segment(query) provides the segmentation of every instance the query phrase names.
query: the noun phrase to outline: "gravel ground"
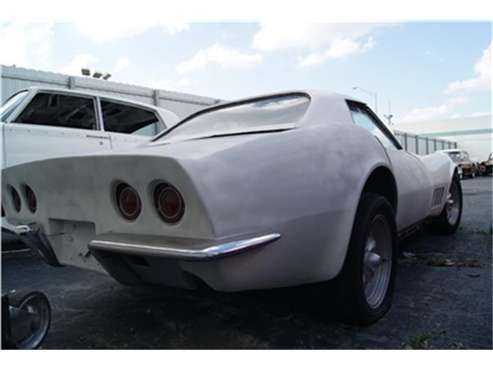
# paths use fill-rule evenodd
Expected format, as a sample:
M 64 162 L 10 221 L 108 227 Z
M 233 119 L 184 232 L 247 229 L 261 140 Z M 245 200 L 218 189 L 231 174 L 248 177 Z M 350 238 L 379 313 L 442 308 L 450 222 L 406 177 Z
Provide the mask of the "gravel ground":
M 213 348 L 221 349 L 238 348 L 304 349 L 315 348 L 373 348 L 388 349 L 411 348 L 461 348 L 492 349 L 492 181 L 491 177 L 463 181 L 464 195 L 464 209 L 462 225 L 454 237 L 432 236 L 422 232 L 403 242 L 393 308 L 380 322 L 365 328 L 346 325 L 336 321 L 332 312 L 319 312 L 303 298 L 303 290 L 291 289 L 248 293 L 226 294 L 207 292 L 191 292 L 168 289 L 123 287 L 106 276 L 69 267 L 57 268 L 46 266 L 30 253 L 11 253 L 2 255 L 2 291 L 18 288 L 29 288 L 44 291 L 50 298 L 53 310 L 53 320 L 51 330 L 42 348 L 188 348 L 192 349 Z

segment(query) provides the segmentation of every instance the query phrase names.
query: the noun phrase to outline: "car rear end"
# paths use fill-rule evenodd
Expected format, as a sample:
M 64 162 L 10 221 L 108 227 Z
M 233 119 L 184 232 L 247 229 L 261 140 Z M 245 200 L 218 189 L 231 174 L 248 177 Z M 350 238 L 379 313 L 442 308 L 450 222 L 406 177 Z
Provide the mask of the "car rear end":
M 256 108 L 270 110 L 261 114 L 266 122 L 272 117 L 281 117 L 280 121 L 257 127 L 257 120 L 249 119 L 247 128 L 235 126 L 221 127 L 230 117 L 221 111 L 220 125 L 208 125 L 221 131 L 201 132 L 203 125 L 191 126 L 191 131 L 177 129 L 175 136 L 168 134 L 143 147 L 123 152 L 105 153 L 40 161 L 7 168 L 3 174 L 2 196 L 8 220 L 17 227 L 17 232 L 50 263 L 56 265 L 71 265 L 108 273 L 123 283 L 151 283 L 190 288 L 204 283 L 217 291 L 233 291 L 291 286 L 330 279 L 338 273 L 344 260 L 358 199 L 347 189 L 362 189 L 361 167 L 349 166 L 352 156 L 341 156 L 341 149 L 336 145 L 327 146 L 328 142 L 337 143 L 347 139 L 349 126 L 335 124 L 329 128 L 317 124 L 299 130 L 293 117 L 300 117 L 299 107 L 306 109 L 306 99 L 300 103 L 298 96 L 290 103 L 277 100 L 272 104 L 252 102 Z M 358 148 L 358 131 L 349 138 L 356 141 L 349 150 Z M 276 114 L 276 109 L 287 108 L 290 114 Z M 334 163 L 334 155 L 340 159 Z

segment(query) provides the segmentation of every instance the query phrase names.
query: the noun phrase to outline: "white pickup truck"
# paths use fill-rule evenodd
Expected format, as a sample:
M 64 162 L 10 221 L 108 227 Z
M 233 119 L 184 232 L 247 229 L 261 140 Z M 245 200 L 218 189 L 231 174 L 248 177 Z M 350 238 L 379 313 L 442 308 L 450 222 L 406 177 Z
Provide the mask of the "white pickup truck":
M 62 89 L 32 87 L 18 92 L 9 98 L 0 109 L 1 147 L 1 169 L 23 163 L 55 157 L 72 156 L 99 151 L 128 148 L 149 140 L 153 136 L 179 122 L 178 116 L 167 110 L 151 105 L 95 93 Z M 2 231 L 9 226 L 3 221 L 3 207 L 2 210 Z

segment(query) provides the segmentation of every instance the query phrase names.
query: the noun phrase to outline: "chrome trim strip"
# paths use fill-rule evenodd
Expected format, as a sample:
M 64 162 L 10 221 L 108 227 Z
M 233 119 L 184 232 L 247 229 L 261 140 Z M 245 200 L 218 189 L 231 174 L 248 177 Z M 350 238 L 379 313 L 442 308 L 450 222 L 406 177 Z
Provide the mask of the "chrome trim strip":
M 213 245 L 202 249 L 194 250 L 179 248 L 131 243 L 121 242 L 115 242 L 103 240 L 94 240 L 89 243 L 89 248 L 101 251 L 125 253 L 130 254 L 144 256 L 168 258 L 192 261 L 202 261 L 220 258 L 230 255 L 240 253 L 273 242 L 282 236 L 278 233 L 273 233 L 251 238 L 228 242 L 223 244 Z
M 31 233 L 35 232 L 34 231 L 29 225 L 19 225 L 14 227 L 14 231 L 18 236 L 22 236 Z

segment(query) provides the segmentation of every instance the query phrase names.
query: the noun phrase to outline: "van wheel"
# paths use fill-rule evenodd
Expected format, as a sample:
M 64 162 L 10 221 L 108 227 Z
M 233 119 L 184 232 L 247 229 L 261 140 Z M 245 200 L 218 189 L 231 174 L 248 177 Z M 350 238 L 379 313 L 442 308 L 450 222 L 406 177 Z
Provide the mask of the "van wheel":
M 377 321 L 388 311 L 391 305 L 396 272 L 397 250 L 397 242 L 394 210 L 388 201 L 382 196 L 371 193 L 365 193 L 362 197 L 357 212 L 348 250 L 343 268 L 338 277 L 334 281 L 343 320 L 362 325 L 368 325 Z

